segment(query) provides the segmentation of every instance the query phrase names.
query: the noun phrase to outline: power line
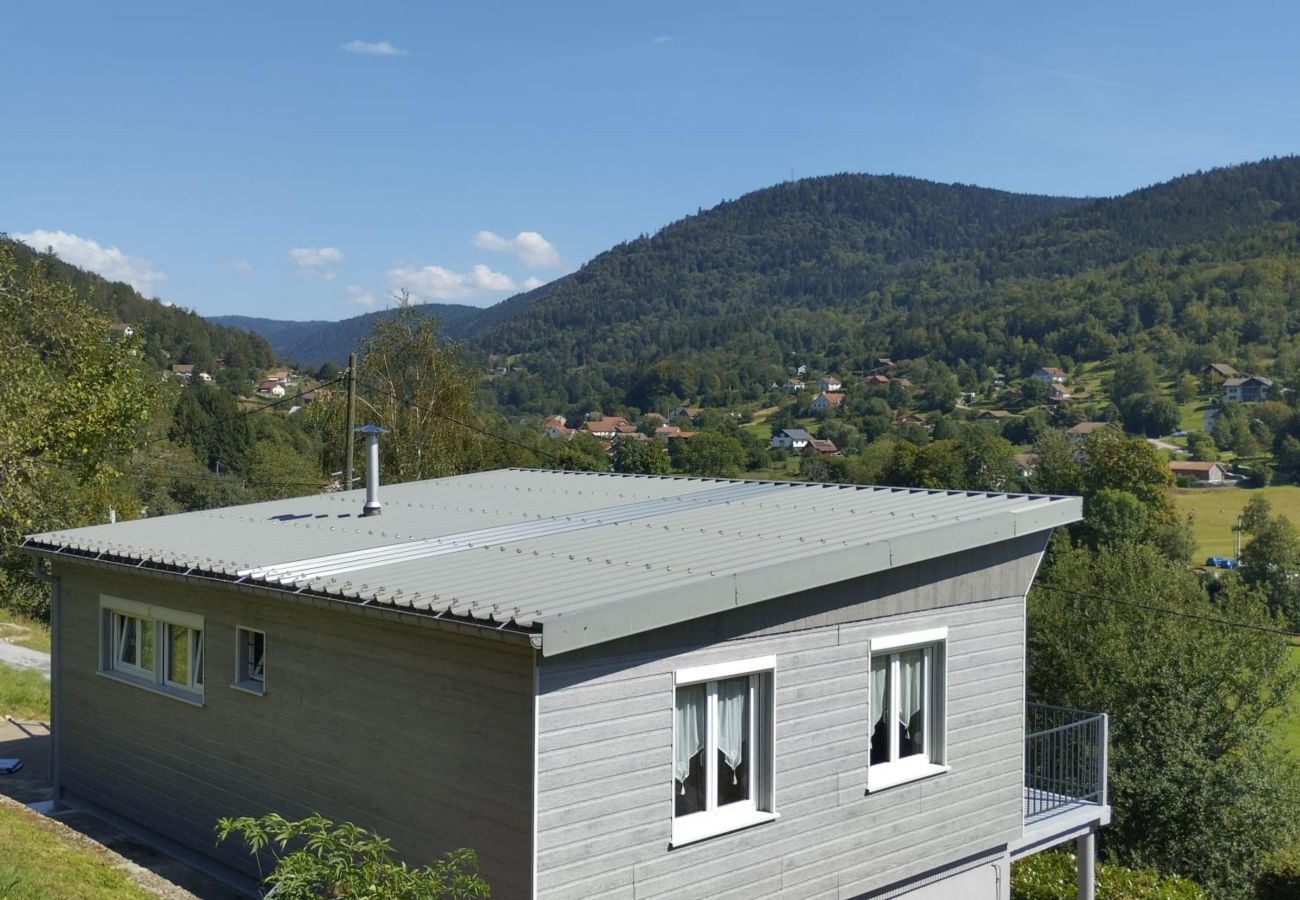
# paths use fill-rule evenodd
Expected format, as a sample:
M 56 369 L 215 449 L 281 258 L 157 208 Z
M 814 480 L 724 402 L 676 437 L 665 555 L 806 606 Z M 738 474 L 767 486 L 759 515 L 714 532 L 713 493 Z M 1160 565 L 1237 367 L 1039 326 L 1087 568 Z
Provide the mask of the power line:
M 535 447 L 531 447 L 521 442 L 496 434 L 485 429 L 462 421 L 454 417 L 430 408 L 415 407 L 422 411 L 463 428 L 475 432 L 504 444 L 514 446 L 529 452 L 552 460 L 561 464 L 568 462 L 563 457 Z M 376 393 L 383 394 L 397 400 L 403 400 L 396 392 L 382 388 L 366 382 L 360 382 L 364 387 Z
M 1300 638 L 1300 633 L 1283 629 L 1251 623 L 1235 621 L 1218 617 L 1129 600 L 1112 596 L 1068 589 L 1037 582 L 1034 587 L 1083 598 L 1103 600 L 1121 605 L 1157 612 L 1164 614 L 1266 633 L 1276 634 L 1293 638 Z

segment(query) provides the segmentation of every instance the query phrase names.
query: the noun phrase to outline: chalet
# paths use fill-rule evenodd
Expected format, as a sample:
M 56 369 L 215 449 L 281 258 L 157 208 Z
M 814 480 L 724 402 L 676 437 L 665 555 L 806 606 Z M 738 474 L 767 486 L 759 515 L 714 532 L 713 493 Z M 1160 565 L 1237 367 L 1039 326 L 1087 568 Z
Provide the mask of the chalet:
M 898 416 L 895 423 L 898 426 L 918 426 L 930 429 L 934 426 L 922 417 L 918 415 L 910 413 L 905 413 Z
M 290 382 L 290 373 L 288 369 L 278 369 L 270 372 L 265 376 L 264 381 L 268 381 L 286 385 Z
M 845 398 L 845 394 L 841 393 L 833 393 L 821 392 L 810 404 L 810 409 L 816 411 L 830 409 L 838 409 L 843 405 Z
M 1246 377 L 1228 378 L 1222 382 L 1224 400 L 1237 402 L 1254 402 L 1266 400 L 1274 385 L 1273 381 L 1262 376 L 1253 375 Z
M 770 441 L 770 449 L 803 450 L 813 438 L 806 430 L 799 428 L 785 428 L 774 432 Z
M 172 375 L 182 380 L 187 381 L 191 380 L 195 371 L 195 366 L 192 364 L 172 364 L 170 368 Z
M 1014 418 L 1018 418 L 1015 414 L 1003 409 L 994 409 L 992 410 L 986 410 L 980 413 L 977 419 L 984 421 L 995 421 L 1002 422 Z
M 631 425 L 624 418 L 604 416 L 598 419 L 584 422 L 579 430 L 601 438 L 612 438 L 621 427 Z
M 693 421 L 699 416 L 702 411 L 701 407 L 679 406 L 674 406 L 669 411 L 668 418 L 673 419 L 685 418 Z
M 283 384 L 278 381 L 267 379 L 262 382 L 257 386 L 256 391 L 257 395 L 268 396 L 278 398 L 284 397 L 286 392 Z
M 542 423 L 543 435 L 549 439 L 564 440 L 570 439 L 575 430 L 568 427 L 566 419 L 559 415 L 553 415 L 545 418 Z
M 1203 370 L 1203 374 L 1208 377 L 1211 383 L 1217 384 L 1221 384 L 1228 379 L 1242 377 L 1240 373 L 1232 366 L 1226 363 L 1209 363 Z
M 134 335 L 135 331 L 133 327 L 126 323 L 117 322 L 112 324 L 109 329 L 109 335 L 111 339 L 121 339 L 130 337 Z
M 671 425 L 663 425 L 655 428 L 654 433 L 656 438 L 667 444 L 671 444 L 673 441 L 692 438 L 699 432 L 683 430 L 679 426 Z
M 826 439 L 811 438 L 808 443 L 807 449 L 820 455 L 838 455 L 841 453 L 832 440 Z
M 1107 422 L 1099 421 L 1085 421 L 1075 425 L 1065 431 L 1066 440 L 1073 446 L 1081 446 L 1094 431 L 1114 426 Z
M 1169 463 L 1169 468 L 1174 477 L 1183 476 L 1191 478 L 1194 482 L 1202 484 L 1223 484 L 1227 478 L 1227 474 L 1223 466 L 1219 462 L 1185 461 L 1174 461 Z
M 820 378 L 818 384 L 818 391 L 825 393 L 831 393 L 840 391 L 843 387 L 841 380 L 834 376 L 827 375 Z
M 1047 388 L 1046 398 L 1049 403 L 1061 403 L 1072 399 L 1073 395 L 1070 391 L 1060 384 L 1054 383 Z
M 1038 465 L 1038 455 L 1034 453 L 1019 453 L 1012 455 L 1018 478 L 1029 478 L 1036 472 Z
M 1061 369 L 1057 367 L 1040 367 L 1034 371 L 1030 377 L 1048 384 L 1064 384 L 1068 379 L 1067 374 Z
M 806 386 L 804 382 L 796 377 L 788 380 L 780 387 L 787 392 L 796 392 L 804 390 Z
M 1096 831 L 1109 822 L 1104 715 L 1026 705 L 1025 598 L 1053 528 L 1082 518 L 1080 498 L 529 470 L 507 470 L 31 535 L 21 548 L 49 565 L 53 583 L 52 777 L 55 804 L 93 807 L 250 875 L 256 865 L 240 844 L 213 842 L 218 816 L 318 813 L 382 831 L 402 859 L 419 866 L 452 847 L 473 846 L 494 896 L 513 898 L 678 897 L 682 896 L 1005 899 L 1010 861 L 1068 841 L 1079 850 L 1080 897 L 1089 897 Z
M 884 386 L 888 384 L 890 380 L 889 377 L 882 374 L 872 374 L 865 379 L 865 383 L 869 386 Z

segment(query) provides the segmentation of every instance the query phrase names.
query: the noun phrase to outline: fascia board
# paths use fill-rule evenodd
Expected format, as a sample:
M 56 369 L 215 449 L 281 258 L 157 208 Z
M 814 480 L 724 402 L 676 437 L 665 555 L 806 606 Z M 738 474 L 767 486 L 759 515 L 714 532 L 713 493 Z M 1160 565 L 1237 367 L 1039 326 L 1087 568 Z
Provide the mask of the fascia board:
M 537 618 L 543 632 L 543 656 L 553 656 L 623 637 L 904 565 L 985 546 L 1081 519 L 1082 503 L 1080 498 L 1053 499 L 1017 513 L 1007 510 L 944 525 L 935 529 L 860 546 L 841 548 L 795 560 L 754 567 L 728 576 L 720 576 L 618 599 L 571 613 Z

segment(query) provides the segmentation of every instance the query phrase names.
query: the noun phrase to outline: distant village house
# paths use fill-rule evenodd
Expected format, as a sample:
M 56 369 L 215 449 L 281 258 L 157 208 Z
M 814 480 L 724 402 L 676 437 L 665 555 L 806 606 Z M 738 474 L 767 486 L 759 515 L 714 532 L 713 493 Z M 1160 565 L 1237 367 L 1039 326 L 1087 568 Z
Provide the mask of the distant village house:
M 1222 382 L 1225 400 L 1237 402 L 1256 402 L 1265 400 L 1274 386 L 1273 381 L 1262 376 L 1253 375 L 1245 377 L 1228 378 Z

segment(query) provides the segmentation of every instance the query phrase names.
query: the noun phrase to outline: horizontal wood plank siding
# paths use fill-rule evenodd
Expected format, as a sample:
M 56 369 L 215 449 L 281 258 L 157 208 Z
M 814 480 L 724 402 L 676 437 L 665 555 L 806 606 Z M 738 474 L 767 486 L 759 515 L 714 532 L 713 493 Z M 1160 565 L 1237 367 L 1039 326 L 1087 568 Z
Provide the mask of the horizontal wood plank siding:
M 1024 595 L 1044 542 L 1037 536 L 686 623 L 539 662 L 537 896 L 551 900 L 586 898 L 859 897 L 923 876 L 978 854 L 1000 858 L 1007 843 L 1021 834 L 1024 673 Z M 678 669 L 769 655 L 776 656 L 776 821 L 682 847 L 671 848 L 673 672 Z M 948 774 L 867 794 L 870 677 L 869 642 L 872 638 L 944 626 L 949 628 L 946 662 Z
M 389 837 L 402 857 L 419 864 L 457 847 L 473 847 L 496 897 L 527 896 L 532 881 L 533 652 L 528 648 L 245 593 L 64 565 L 61 574 L 62 776 L 65 789 L 247 872 L 253 861 L 236 841 L 214 846 L 216 818 L 274 811 L 293 817 L 313 812 L 371 827 Z M 204 704 L 192 705 L 99 674 L 100 592 L 205 617 Z M 233 689 L 237 625 L 266 632 L 266 694 L 260 697 Z

